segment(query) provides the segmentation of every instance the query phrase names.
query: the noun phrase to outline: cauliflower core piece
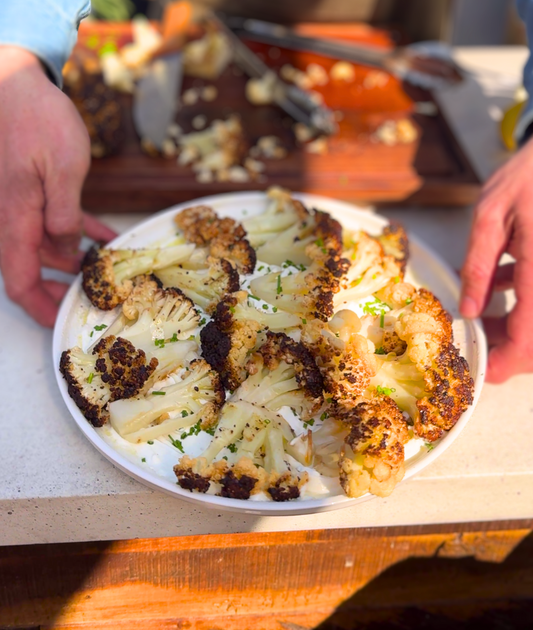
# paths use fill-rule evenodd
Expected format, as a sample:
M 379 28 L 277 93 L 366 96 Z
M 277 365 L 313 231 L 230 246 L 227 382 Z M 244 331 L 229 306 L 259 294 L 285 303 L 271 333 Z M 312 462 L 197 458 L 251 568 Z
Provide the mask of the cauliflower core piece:
M 237 291 L 240 285 L 238 272 L 228 260 L 208 258 L 209 267 L 205 269 L 185 269 L 180 266 L 174 266 L 156 271 L 155 274 L 165 287 L 171 287 L 179 289 L 196 304 L 208 312 L 212 310 L 224 295 Z
M 122 437 L 131 442 L 143 442 L 165 435 L 194 424 L 200 419 L 203 429 L 216 424 L 219 412 L 225 400 L 225 393 L 217 373 L 204 361 L 198 359 L 191 362 L 181 381 L 153 391 L 141 397 L 137 396 L 126 400 L 119 400 L 110 404 L 109 408 L 111 424 Z

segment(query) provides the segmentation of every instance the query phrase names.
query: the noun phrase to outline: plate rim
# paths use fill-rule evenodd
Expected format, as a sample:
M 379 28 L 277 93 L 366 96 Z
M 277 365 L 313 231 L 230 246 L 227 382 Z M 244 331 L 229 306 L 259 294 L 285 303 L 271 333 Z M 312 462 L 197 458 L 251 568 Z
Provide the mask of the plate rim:
M 67 385 L 59 370 L 59 358 L 63 349 L 61 345 L 63 333 L 72 304 L 81 290 L 81 272 L 69 288 L 62 301 L 53 331 L 52 356 L 57 384 L 67 409 L 80 430 L 93 446 L 114 466 L 144 485 L 190 503 L 221 511 L 261 516 L 292 516 L 324 512 L 349 507 L 377 498 L 368 493 L 357 499 L 339 495 L 281 503 L 266 501 L 244 501 L 207 494 L 194 493 L 183 489 L 178 485 L 141 468 L 112 447 L 85 418 L 68 394 Z M 481 394 L 487 363 L 487 352 L 485 336 L 481 321 L 479 318 L 472 320 L 464 320 L 476 345 L 475 354 L 478 368 L 474 382 L 474 396 L 472 404 L 461 416 L 457 423 L 435 447 L 410 466 L 400 484 L 410 479 L 437 459 L 455 440 L 471 418 Z M 205 196 L 183 202 L 162 210 L 140 221 L 108 243 L 108 247 L 116 247 L 131 239 L 132 234 L 141 227 L 146 228 L 183 208 L 201 204 L 207 205 L 224 201 L 230 204 L 233 197 L 237 200 L 250 199 L 255 202 L 265 198 L 265 190 L 231 192 Z M 357 215 L 371 216 L 377 227 L 390 224 L 389 220 L 371 211 L 371 206 L 362 206 L 324 196 L 299 192 L 291 192 L 292 196 L 309 205 L 324 204 L 326 211 L 348 212 Z M 448 283 L 458 298 L 460 288 L 459 279 L 451 267 L 439 254 L 428 247 L 416 236 L 409 234 L 409 241 L 434 261 L 444 274 Z

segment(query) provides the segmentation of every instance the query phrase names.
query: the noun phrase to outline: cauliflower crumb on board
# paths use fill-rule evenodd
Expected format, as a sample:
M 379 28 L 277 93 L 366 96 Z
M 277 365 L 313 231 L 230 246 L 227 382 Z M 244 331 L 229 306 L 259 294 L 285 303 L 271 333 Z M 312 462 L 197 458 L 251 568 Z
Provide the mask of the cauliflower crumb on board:
M 83 304 L 79 312 L 79 334 L 74 346 L 62 353 L 61 372 L 79 409 L 114 449 L 136 464 L 189 491 L 251 501 L 297 501 L 335 496 L 389 495 L 405 473 L 405 461 L 428 451 L 456 422 L 472 401 L 473 384 L 468 366 L 454 344 L 450 316 L 429 290 L 417 287 L 408 267 L 409 244 L 402 227 L 389 224 L 377 235 L 345 229 L 327 212 L 308 207 L 281 188 L 270 188 L 263 213 L 249 216 L 244 208 L 240 220 L 219 216 L 211 207 L 197 204 L 176 214 L 174 232 L 141 250 L 94 248 L 83 261 Z

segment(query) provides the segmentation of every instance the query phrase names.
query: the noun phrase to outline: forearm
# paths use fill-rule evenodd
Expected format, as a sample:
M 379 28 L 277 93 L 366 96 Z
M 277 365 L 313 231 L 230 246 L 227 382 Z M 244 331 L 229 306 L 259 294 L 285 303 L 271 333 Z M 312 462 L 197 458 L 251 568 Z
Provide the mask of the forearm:
M 0 45 L 4 44 L 18 46 L 35 54 L 46 66 L 58 87 L 62 85 L 61 71 L 76 41 L 78 25 L 81 20 L 90 13 L 90 0 L 0 0 Z

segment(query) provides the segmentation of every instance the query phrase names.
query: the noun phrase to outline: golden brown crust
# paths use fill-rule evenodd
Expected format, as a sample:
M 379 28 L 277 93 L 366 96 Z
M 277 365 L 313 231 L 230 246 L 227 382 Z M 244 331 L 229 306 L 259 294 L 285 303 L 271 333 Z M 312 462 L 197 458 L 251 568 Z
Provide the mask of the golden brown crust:
M 118 286 L 112 266 L 117 255 L 110 250 L 104 249 L 95 244 L 86 254 L 81 264 L 82 278 L 82 286 L 91 303 L 101 310 L 111 310 L 126 300 L 133 288 L 132 280 L 127 280 Z
M 449 431 L 456 423 L 462 414 L 473 402 L 474 381 L 471 377 L 466 360 L 460 355 L 458 350 L 451 343 L 445 345 L 434 361 L 432 367 L 423 374 L 429 394 L 417 402 L 419 417 L 415 419 L 414 430 L 417 435 L 429 441 L 434 441 L 440 438 L 445 431 Z
M 345 454 L 339 461 L 341 485 L 348 496 L 357 497 L 369 491 L 379 496 L 388 496 L 404 475 L 404 445 L 409 439 L 409 435 L 407 423 L 402 413 L 396 404 L 390 397 L 383 395 L 375 395 L 374 397 L 359 404 L 351 411 L 336 416 L 352 427 L 346 441 L 352 455 Z
M 208 247 L 209 255 L 215 258 L 223 258 L 231 261 L 236 265 L 240 273 L 249 274 L 253 272 L 256 262 L 256 252 L 245 238 L 246 232 L 240 223 L 229 217 L 220 218 L 210 206 L 200 205 L 184 209 L 175 216 L 174 220 L 176 224 L 183 232 L 187 240 L 201 247 Z

